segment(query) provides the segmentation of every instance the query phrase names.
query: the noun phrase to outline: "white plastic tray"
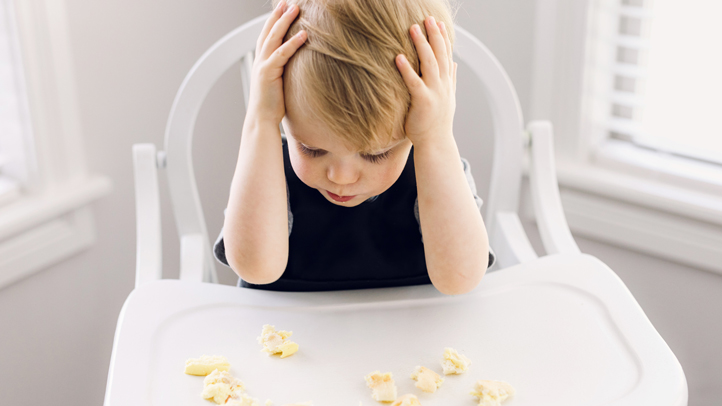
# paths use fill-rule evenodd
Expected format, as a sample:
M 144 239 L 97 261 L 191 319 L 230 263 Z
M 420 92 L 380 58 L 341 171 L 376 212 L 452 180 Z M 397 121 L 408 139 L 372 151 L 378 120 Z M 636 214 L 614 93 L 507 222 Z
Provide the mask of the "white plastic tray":
M 569 256 L 551 256 L 486 275 L 478 289 L 468 294 L 454 297 L 442 295 L 431 286 L 316 293 L 265 292 L 220 285 L 164 280 L 145 285 L 130 294 L 119 317 L 106 393 L 106 406 L 213 405 L 200 397 L 204 379 L 183 374 L 185 359 L 205 355 L 225 355 L 231 363 L 231 373 L 246 384 L 248 393 L 262 402 L 270 398 L 276 406 L 311 400 L 314 406 L 375 405 L 362 377 L 371 371 L 393 372 L 400 394 L 415 393 L 424 406 L 476 404 L 468 393 L 477 379 L 505 380 L 518 391 L 504 406 L 536 405 L 687 405 L 687 386 L 681 366 L 624 285 L 608 267 L 592 256 L 582 254 Z M 409 374 L 420 364 L 441 373 L 440 361 L 444 347 L 453 347 L 473 360 L 467 374 L 448 376 L 436 394 L 426 394 L 415 388 Z M 261 352 L 256 339 L 265 323 L 293 332 L 292 340 L 301 345 L 298 353 L 284 360 Z

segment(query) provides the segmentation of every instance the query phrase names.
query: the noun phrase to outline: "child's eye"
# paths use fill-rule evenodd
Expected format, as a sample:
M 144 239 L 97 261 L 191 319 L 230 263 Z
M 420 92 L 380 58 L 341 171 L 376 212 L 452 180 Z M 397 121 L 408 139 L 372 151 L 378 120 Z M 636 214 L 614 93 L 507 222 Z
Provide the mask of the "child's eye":
M 311 149 L 300 143 L 298 143 L 299 148 L 301 152 L 308 156 L 313 157 L 317 157 L 325 154 L 327 152 L 323 150 Z
M 374 155 L 364 154 L 361 155 L 363 158 L 372 163 L 378 163 L 386 159 L 390 156 L 391 150 L 387 150 L 389 151 L 383 152 L 384 153 Z

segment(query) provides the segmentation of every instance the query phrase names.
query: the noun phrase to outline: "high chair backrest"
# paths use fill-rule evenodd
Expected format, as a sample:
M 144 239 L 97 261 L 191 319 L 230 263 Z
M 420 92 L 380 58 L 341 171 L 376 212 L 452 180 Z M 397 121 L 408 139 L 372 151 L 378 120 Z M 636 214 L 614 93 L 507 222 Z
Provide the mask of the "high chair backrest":
M 186 251 L 197 254 L 207 280 L 216 281 L 214 261 L 194 174 L 191 149 L 194 126 L 202 104 L 214 84 L 229 68 L 240 60 L 245 102 L 248 101 L 249 81 L 256 41 L 270 13 L 251 20 L 220 39 L 198 60 L 184 80 L 175 98 L 166 128 L 165 141 L 165 165 L 167 172 L 171 201 L 184 255 Z M 494 148 L 489 193 L 484 205 L 484 219 L 490 239 L 490 244 L 501 258 L 503 268 L 504 247 L 514 232 L 502 230 L 504 221 L 518 222 L 517 214 L 522 176 L 522 160 L 525 142 L 522 114 L 515 90 L 508 76 L 496 58 L 480 41 L 459 26 L 455 26 L 456 38 L 454 56 L 465 63 L 480 81 L 487 94 L 493 124 Z

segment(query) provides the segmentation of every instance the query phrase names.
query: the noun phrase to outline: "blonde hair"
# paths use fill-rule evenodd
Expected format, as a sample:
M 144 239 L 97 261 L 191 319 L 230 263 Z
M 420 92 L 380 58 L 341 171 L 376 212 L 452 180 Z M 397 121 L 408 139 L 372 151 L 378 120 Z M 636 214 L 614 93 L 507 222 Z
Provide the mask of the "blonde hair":
M 453 19 L 456 11 L 452 11 L 450 0 L 287 0 L 287 4 L 297 4 L 300 10 L 298 18 L 293 22 L 284 38 L 284 42 L 300 30 L 307 31 L 307 42 L 291 57 L 284 70 L 284 90 L 286 103 L 292 102 L 307 116 L 314 118 L 352 147 L 368 151 L 385 146 L 398 134 L 405 135 L 404 125 L 412 98 L 394 61 L 397 54 L 404 54 L 416 72 L 420 74 L 420 62 L 409 32 L 410 27 L 417 22 L 426 36 L 424 21 L 429 15 L 445 24 L 452 47 L 454 42 Z M 274 8 L 280 0 L 272 0 Z

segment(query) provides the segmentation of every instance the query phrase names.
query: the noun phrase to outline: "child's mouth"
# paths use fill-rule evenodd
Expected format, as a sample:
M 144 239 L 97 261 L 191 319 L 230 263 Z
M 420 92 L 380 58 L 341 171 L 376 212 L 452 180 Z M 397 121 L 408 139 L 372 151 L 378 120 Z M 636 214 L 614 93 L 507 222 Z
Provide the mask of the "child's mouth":
M 356 195 L 352 196 L 340 196 L 330 192 L 331 191 L 326 191 L 329 196 L 334 200 L 338 202 L 346 202 L 356 197 Z

